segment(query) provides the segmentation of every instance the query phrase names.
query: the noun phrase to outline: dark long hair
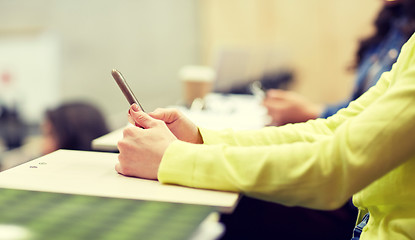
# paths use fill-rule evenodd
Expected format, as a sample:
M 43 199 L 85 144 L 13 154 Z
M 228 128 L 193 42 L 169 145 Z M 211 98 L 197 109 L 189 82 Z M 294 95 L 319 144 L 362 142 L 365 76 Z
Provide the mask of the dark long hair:
M 58 142 L 58 146 L 60 149 L 81 150 L 91 150 L 91 144 L 92 140 L 109 132 L 105 119 L 101 112 L 94 106 L 90 104 L 78 102 L 73 102 L 64 104 L 55 109 L 50 110 L 46 112 L 46 117 L 52 125 L 53 130 Z
M 380 11 L 377 18 L 374 22 L 375 29 L 375 33 L 371 36 L 361 41 L 356 55 L 356 67 L 360 64 L 363 58 L 365 52 L 372 47 L 380 43 L 386 36 L 389 32 L 395 20 L 400 19 L 405 19 L 401 27 L 402 33 L 409 39 L 415 31 L 415 0 L 402 0 L 401 2 L 390 5 L 386 4 Z

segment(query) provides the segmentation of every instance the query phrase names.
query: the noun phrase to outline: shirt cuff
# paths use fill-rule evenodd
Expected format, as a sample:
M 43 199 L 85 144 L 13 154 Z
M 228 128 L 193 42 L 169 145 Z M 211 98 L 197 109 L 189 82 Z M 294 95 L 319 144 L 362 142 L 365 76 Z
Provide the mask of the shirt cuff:
M 175 184 L 191 186 L 193 179 L 193 174 L 195 166 L 195 159 L 183 157 L 180 153 L 189 152 L 189 143 L 177 140 L 170 144 L 166 150 L 163 156 L 159 167 L 158 174 L 158 180 L 162 183 L 173 183 Z

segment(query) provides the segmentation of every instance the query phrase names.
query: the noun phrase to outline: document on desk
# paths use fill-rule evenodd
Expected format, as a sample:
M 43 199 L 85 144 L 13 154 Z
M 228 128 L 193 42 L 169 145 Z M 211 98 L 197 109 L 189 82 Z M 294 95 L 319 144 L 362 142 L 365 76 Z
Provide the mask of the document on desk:
M 181 186 L 161 184 L 157 181 L 143 179 L 123 176 L 117 173 L 114 168 L 115 165 L 118 160 L 118 154 L 112 153 L 65 150 L 59 150 L 52 153 L 13 168 L 0 172 L 0 187 L 7 188 L 39 191 L 85 195 L 116 198 L 181 203 L 212 206 L 218 208 L 218 211 L 229 213 L 233 211 L 239 199 L 239 194 L 235 193 L 191 188 Z

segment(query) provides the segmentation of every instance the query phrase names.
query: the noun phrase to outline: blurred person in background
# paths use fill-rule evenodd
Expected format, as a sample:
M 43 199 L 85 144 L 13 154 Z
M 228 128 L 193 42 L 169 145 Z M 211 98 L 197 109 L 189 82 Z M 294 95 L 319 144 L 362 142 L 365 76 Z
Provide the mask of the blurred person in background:
M 62 105 L 54 109 L 48 110 L 45 115 L 45 119 L 42 128 L 44 138 L 43 147 L 43 155 L 59 149 L 80 150 L 92 150 L 91 145 L 91 141 L 109 132 L 104 116 L 96 107 L 90 104 L 79 102 L 70 102 Z
M 109 129 L 102 113 L 97 107 L 89 103 L 81 102 L 67 102 L 55 108 L 47 110 L 41 128 L 42 135 L 35 138 L 35 140 L 20 147 L 4 153 L 0 158 L 0 170 L 5 170 L 31 160 L 59 149 L 78 150 L 92 150 L 91 145 L 92 140 L 108 133 Z
M 415 31 L 415 0 L 384 0 L 384 5 L 377 17 L 374 23 L 375 31 L 373 35 L 360 42 L 356 57 L 355 65 L 356 75 L 354 90 L 349 99 L 334 105 L 327 105 L 315 103 L 295 92 L 276 89 L 268 90 L 263 105 L 266 107 L 271 118 L 271 125 L 279 126 L 290 123 L 304 122 L 311 119 L 322 118 L 326 118 L 334 114 L 339 110 L 348 106 L 350 102 L 356 99 L 370 88 L 376 84 L 382 73 L 390 70 L 395 62 L 403 45 Z

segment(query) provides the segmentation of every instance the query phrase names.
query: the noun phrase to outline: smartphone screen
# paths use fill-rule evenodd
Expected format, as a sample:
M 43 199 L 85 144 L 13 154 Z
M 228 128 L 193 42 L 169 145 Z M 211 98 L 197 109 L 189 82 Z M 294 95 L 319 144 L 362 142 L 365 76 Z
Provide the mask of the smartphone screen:
M 117 83 L 119 87 L 123 93 L 130 105 L 131 105 L 135 103 L 140 107 L 142 111 L 144 111 L 143 107 L 141 105 L 130 88 L 128 84 L 122 74 L 118 70 L 114 69 L 111 72 L 114 79 Z

